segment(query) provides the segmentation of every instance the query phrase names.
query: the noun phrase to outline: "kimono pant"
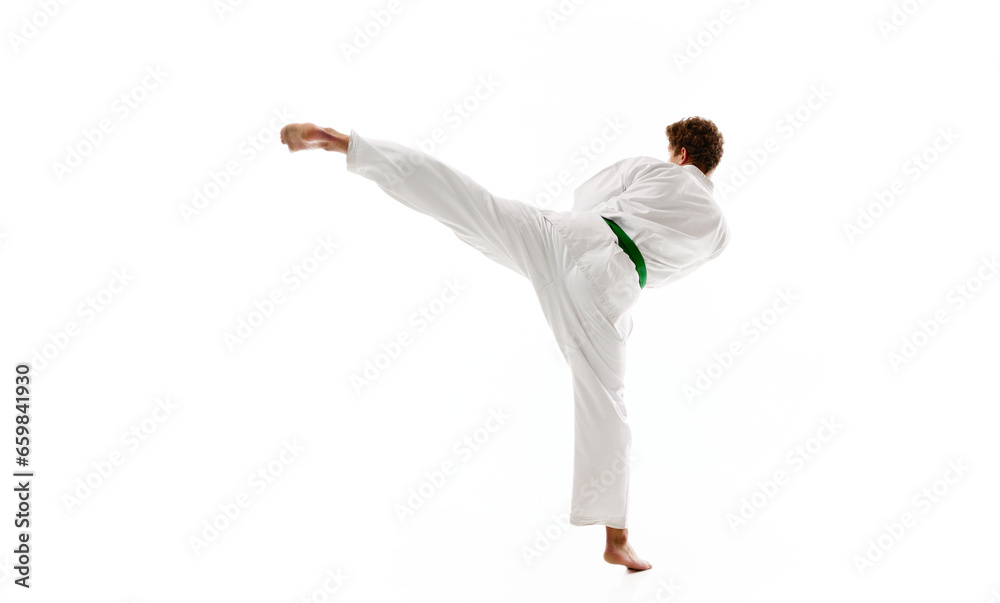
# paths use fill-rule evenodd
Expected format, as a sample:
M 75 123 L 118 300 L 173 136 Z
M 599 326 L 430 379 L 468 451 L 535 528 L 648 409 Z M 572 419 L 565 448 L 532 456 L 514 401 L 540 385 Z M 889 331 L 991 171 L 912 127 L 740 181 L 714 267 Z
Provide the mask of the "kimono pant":
M 466 175 L 423 152 L 390 141 L 363 138 L 352 130 L 346 158 L 347 171 L 366 177 L 405 206 L 429 216 L 451 229 L 457 237 L 494 261 L 529 279 L 561 352 L 571 371 L 574 399 L 574 462 L 570 517 L 571 525 L 604 525 L 616 528 L 627 528 L 631 432 L 624 403 L 624 379 L 626 364 L 626 341 L 632 330 L 631 309 L 641 292 L 635 267 L 599 214 L 591 212 L 560 212 L 543 210 L 520 201 L 496 197 Z

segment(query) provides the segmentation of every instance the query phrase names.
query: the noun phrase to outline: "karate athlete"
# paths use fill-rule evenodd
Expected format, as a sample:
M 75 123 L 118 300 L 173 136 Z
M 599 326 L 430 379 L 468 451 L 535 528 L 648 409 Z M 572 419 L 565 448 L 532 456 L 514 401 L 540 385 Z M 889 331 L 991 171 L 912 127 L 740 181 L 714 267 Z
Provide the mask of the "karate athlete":
M 641 571 L 652 566 L 639 558 L 629 543 L 627 531 L 630 434 L 624 398 L 626 343 L 633 326 L 630 312 L 644 287 L 655 288 L 673 282 L 721 253 L 729 239 L 727 223 L 713 196 L 712 174 L 722 155 L 723 138 L 712 121 L 693 116 L 666 127 L 670 161 L 645 156 L 626 158 L 598 172 L 575 190 L 572 211 L 543 210 L 520 201 L 495 196 L 468 176 L 425 153 L 391 141 L 365 138 L 352 129 L 349 135 L 309 123 L 285 125 L 280 138 L 291 152 L 313 148 L 346 153 L 346 169 L 373 181 L 391 197 L 447 226 L 464 242 L 529 280 L 572 376 L 574 399 L 574 467 L 570 519 L 571 525 L 606 525 L 605 561 Z

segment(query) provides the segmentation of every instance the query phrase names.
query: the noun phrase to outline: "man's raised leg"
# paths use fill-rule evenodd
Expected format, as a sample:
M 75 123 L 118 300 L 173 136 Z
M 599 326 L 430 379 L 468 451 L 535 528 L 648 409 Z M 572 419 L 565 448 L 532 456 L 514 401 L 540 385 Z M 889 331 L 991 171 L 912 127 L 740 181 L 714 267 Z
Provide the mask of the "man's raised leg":
M 427 153 L 392 141 L 362 137 L 352 130 L 350 135 L 308 123 L 286 125 L 281 132 L 281 140 L 291 151 L 317 149 L 346 153 L 346 169 L 373 181 L 387 194 L 409 208 L 431 217 L 452 230 L 458 238 L 498 263 L 526 277 L 538 288 L 552 279 L 559 266 L 550 259 L 562 242 L 554 228 L 544 217 L 540 209 L 522 202 L 495 196 L 468 176 Z

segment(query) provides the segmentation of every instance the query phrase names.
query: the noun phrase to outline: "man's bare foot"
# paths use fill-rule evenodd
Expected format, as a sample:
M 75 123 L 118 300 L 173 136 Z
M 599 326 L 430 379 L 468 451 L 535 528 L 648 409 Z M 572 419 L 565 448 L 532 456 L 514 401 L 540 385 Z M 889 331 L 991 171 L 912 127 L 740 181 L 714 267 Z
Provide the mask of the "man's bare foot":
M 634 570 L 647 570 L 651 568 L 651 564 L 639 558 L 628 542 L 628 530 L 606 527 L 607 533 L 607 538 L 606 549 L 604 555 L 604 560 L 611 564 L 618 564 Z
M 282 143 L 288 146 L 290 152 L 312 149 L 320 149 L 346 153 L 350 136 L 336 131 L 331 128 L 323 128 L 311 123 L 296 123 L 285 125 L 280 132 L 280 138 Z

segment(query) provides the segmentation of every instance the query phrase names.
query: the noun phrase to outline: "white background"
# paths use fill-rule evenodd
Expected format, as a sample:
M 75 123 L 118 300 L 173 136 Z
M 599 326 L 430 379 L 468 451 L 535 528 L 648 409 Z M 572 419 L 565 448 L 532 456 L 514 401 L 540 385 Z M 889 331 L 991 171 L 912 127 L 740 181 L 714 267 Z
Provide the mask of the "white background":
M 227 11 L 209 0 L 150 3 L 11 1 L 4 3 L 0 240 L 3 501 L 0 505 L 0 595 L 4 600 L 155 601 L 649 601 L 932 601 L 983 603 L 1000 596 L 997 380 L 1000 279 L 983 263 L 1000 258 L 994 169 L 998 131 L 997 5 L 990 2 L 796 2 L 785 0 L 697 3 L 629 1 L 475 3 L 435 0 L 349 3 L 245 1 Z M 629 527 L 634 547 L 654 568 L 637 574 L 604 563 L 602 527 L 559 527 L 570 500 L 573 431 L 570 376 L 526 281 L 462 244 L 444 226 L 405 208 L 364 179 L 346 172 L 342 154 L 286 152 L 274 133 L 286 121 L 305 121 L 413 145 L 439 128 L 447 139 L 429 151 L 499 195 L 568 210 L 573 186 L 623 156 L 667 156 L 664 127 L 690 114 L 712 118 L 726 137 L 725 155 L 713 180 L 734 238 L 724 254 L 674 285 L 642 293 L 629 346 L 629 417 L 634 432 Z M 32 361 L 31 590 L 15 585 L 14 366 Z M 448 461 L 457 467 L 419 508 L 401 519 L 397 507 Z M 277 288 L 285 300 L 260 321 L 254 306 Z M 361 389 L 351 380 L 377 359 L 383 368 Z M 239 345 L 225 343 L 243 319 L 257 325 Z M 394 358 L 377 355 L 402 333 L 412 339 Z M 885 208 L 875 198 L 896 181 L 904 192 Z M 564 170 L 571 180 L 551 201 L 542 195 Z M 915 520 L 896 538 L 885 527 L 910 512 Z M 466 436 L 479 437 L 478 449 L 463 455 L 454 446 Z M 482 429 L 496 409 L 508 417 L 494 433 Z M 423 308 L 438 312 L 423 328 L 410 317 Z M 243 492 L 250 501 L 232 521 L 225 518 Z M 294 266 L 311 270 L 299 283 L 282 276 Z M 809 461 L 790 462 L 797 446 L 812 446 Z M 332 255 L 316 249 L 320 238 L 337 245 Z M 691 397 L 701 370 L 708 388 Z M 970 467 L 957 480 L 948 463 Z M 957 286 L 975 289 L 958 304 Z M 744 353 L 723 358 L 735 341 Z M 789 480 L 771 489 L 776 470 Z M 823 420 L 841 425 L 829 438 Z M 302 452 L 281 455 L 293 440 Z

